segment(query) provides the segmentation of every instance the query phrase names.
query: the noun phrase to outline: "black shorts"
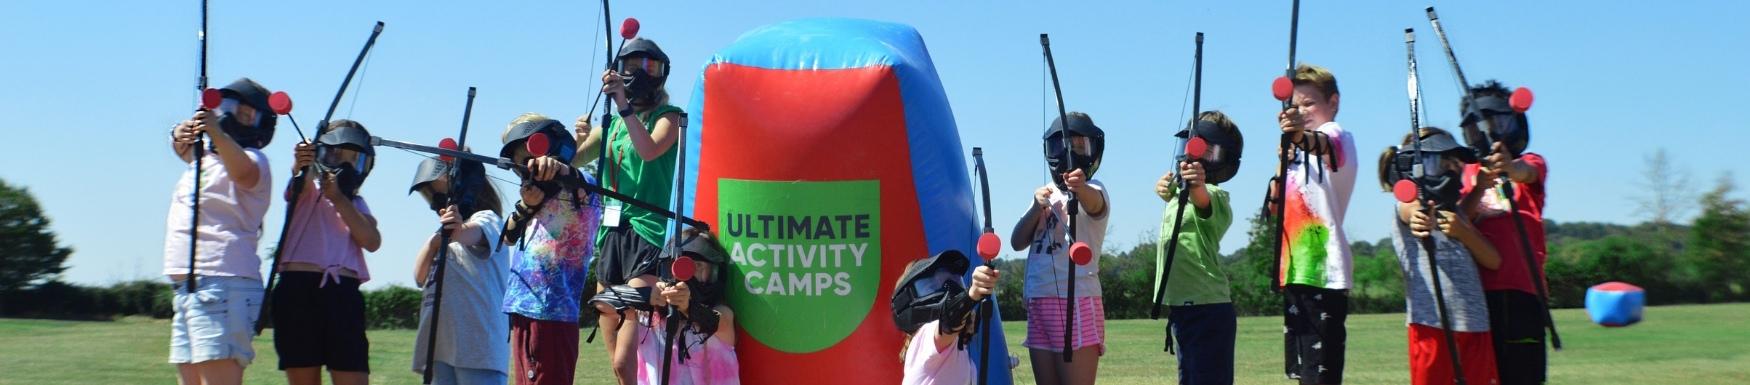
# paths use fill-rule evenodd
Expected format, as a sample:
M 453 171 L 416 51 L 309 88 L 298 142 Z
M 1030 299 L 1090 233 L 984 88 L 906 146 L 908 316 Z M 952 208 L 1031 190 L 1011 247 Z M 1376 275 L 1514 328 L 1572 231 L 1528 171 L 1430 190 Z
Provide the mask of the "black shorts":
M 1545 347 L 1545 314 L 1539 299 L 1536 295 L 1514 290 L 1486 291 L 1496 364 L 1501 383 L 1505 385 L 1522 384 L 1541 384 L 1545 381 L 1547 354 Z
M 1169 326 L 1178 343 L 1178 371 L 1180 384 L 1234 384 L 1235 343 L 1237 328 L 1235 307 L 1230 303 L 1219 303 L 1183 306 L 1172 306 L 1169 316 Z
M 338 283 L 331 281 L 322 286 L 322 273 L 314 272 L 288 271 L 282 272 L 272 294 L 275 350 L 279 356 L 279 369 L 327 366 L 330 371 L 369 372 L 369 345 L 365 332 L 366 326 L 364 303 L 358 279 L 341 277 Z
M 1283 291 L 1285 299 L 1285 375 L 1291 379 L 1297 379 L 1302 384 L 1341 384 L 1346 346 L 1345 320 L 1349 312 L 1346 290 L 1334 290 L 1301 285 L 1288 285 Z
M 661 248 L 646 241 L 635 232 L 630 224 L 624 223 L 618 227 L 610 228 L 601 241 L 596 251 L 598 263 L 597 268 L 597 282 L 604 286 L 622 285 L 641 275 L 655 275 L 658 271 L 658 263 L 661 253 Z

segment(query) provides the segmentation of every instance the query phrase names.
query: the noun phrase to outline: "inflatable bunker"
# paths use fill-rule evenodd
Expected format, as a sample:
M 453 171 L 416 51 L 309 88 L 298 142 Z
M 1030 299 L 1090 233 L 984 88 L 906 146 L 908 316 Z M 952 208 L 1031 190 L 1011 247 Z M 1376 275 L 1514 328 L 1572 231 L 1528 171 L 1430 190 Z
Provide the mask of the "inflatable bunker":
M 727 281 L 728 301 L 735 312 L 743 384 L 893 384 L 901 381 L 903 336 L 893 322 L 889 303 L 894 282 L 909 262 L 952 248 L 973 256 L 979 231 L 967 162 L 947 98 L 920 34 L 907 25 L 855 19 L 805 19 L 777 23 L 748 32 L 709 59 L 693 92 L 686 151 L 691 162 L 683 169 L 691 215 L 709 223 L 733 256 Z M 1012 383 L 1000 328 L 984 328 L 993 332 L 992 384 Z
M 1596 285 L 1589 288 L 1585 298 L 1585 305 L 1592 321 L 1597 324 L 1608 327 L 1624 327 L 1641 321 L 1645 300 L 1645 294 L 1643 289 L 1631 284 L 1613 281 Z

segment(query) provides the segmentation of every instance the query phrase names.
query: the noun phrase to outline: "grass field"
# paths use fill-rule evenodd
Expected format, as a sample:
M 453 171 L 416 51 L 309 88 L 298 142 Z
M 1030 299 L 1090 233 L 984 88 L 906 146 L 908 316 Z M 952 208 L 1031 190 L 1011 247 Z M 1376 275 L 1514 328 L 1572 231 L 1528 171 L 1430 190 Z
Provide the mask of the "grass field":
M 1567 349 L 1551 354 L 1551 384 L 1750 384 L 1750 304 L 1719 305 L 1654 307 L 1646 310 L 1646 321 L 1628 328 L 1602 328 L 1587 322 L 1583 310 L 1560 310 L 1556 314 Z M 168 331 L 167 320 L 128 320 L 113 322 L 79 322 L 0 319 L 0 384 L 174 384 L 174 369 L 166 363 Z M 1397 384 L 1407 382 L 1406 337 L 1402 314 L 1359 315 L 1350 318 L 1347 381 L 1354 384 Z M 1161 322 L 1131 320 L 1108 323 L 1108 352 L 1101 363 L 1100 382 L 1106 384 L 1161 384 L 1174 382 L 1174 359 L 1161 351 Z M 1236 358 L 1238 384 L 1289 384 L 1280 376 L 1282 356 L 1280 319 L 1271 317 L 1240 318 Z M 409 370 L 412 330 L 370 331 L 373 384 L 417 384 L 420 378 Z M 257 361 L 247 372 L 246 384 L 283 383 L 270 337 L 256 339 Z M 578 384 L 611 384 L 599 344 L 582 346 Z M 1005 325 L 1014 351 L 1018 351 L 1025 324 L 1015 321 Z M 1014 372 L 1018 383 L 1032 383 L 1025 357 Z

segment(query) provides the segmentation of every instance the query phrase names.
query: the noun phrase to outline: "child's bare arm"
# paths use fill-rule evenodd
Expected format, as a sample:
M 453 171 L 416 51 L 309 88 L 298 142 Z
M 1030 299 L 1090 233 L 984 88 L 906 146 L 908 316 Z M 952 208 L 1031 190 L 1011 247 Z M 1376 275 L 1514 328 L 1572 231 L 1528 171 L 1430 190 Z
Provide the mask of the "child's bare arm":
M 438 249 L 440 240 L 439 235 L 433 234 L 422 246 L 416 255 L 416 262 L 414 274 L 414 281 L 417 287 L 424 287 L 425 283 L 432 260 L 435 256 Z
M 1498 269 L 1501 263 L 1501 258 L 1492 244 L 1475 229 L 1469 221 L 1456 213 L 1449 211 L 1441 211 L 1440 225 L 1443 232 L 1451 235 L 1462 243 L 1470 252 L 1473 258 L 1479 266 L 1492 270 Z
M 1080 201 L 1081 209 L 1089 215 L 1097 217 L 1103 215 L 1106 209 L 1106 203 L 1104 195 L 1098 190 L 1089 185 L 1085 175 L 1082 171 L 1078 169 L 1070 172 L 1064 176 L 1065 185 L 1075 192 L 1077 200 Z
M 342 220 L 349 227 L 349 235 L 355 243 L 366 250 L 372 252 L 377 251 L 381 244 L 381 237 L 374 218 L 359 211 L 353 204 L 351 198 L 341 193 L 339 185 L 334 174 L 326 174 L 321 176 L 323 181 L 320 188 L 336 209 Z
M 198 135 L 197 131 L 193 130 L 193 120 L 183 120 L 173 127 L 171 141 L 170 143 L 174 154 L 185 163 L 192 162 L 193 139 Z
M 1024 250 L 1034 241 L 1033 237 L 1040 216 L 1045 212 L 1051 192 L 1050 187 L 1041 187 L 1036 190 L 1033 204 L 1018 220 L 1009 237 L 1013 250 L 1019 251 Z
M 1211 208 L 1211 197 L 1206 185 L 1206 174 L 1202 164 L 1198 162 L 1181 162 L 1180 171 L 1183 175 L 1184 180 L 1188 187 L 1189 199 L 1195 208 L 1199 218 L 1209 218 L 1213 212 Z
M 229 176 L 240 188 L 251 189 L 260 181 L 260 172 L 255 162 L 244 153 L 242 147 L 220 128 L 216 114 L 205 111 L 197 111 L 194 117 L 197 123 L 195 128 L 206 133 Z
M 574 123 L 575 138 L 579 145 L 573 157 L 574 166 L 588 162 L 599 157 L 603 142 L 602 133 L 599 127 L 592 126 L 589 121 L 590 117 L 586 115 L 578 118 Z
M 728 307 L 723 305 L 719 305 L 714 308 L 719 313 L 719 322 L 717 330 L 714 336 L 718 339 L 731 346 L 735 345 L 735 335 L 734 312 Z

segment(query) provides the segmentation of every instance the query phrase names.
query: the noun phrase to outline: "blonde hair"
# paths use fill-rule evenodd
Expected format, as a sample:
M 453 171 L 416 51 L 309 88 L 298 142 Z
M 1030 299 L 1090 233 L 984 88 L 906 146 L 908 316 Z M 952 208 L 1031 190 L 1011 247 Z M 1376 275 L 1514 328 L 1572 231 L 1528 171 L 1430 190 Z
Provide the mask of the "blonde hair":
M 1297 86 L 1304 85 L 1312 85 L 1319 89 L 1324 97 L 1328 99 L 1332 96 L 1340 93 L 1337 81 L 1334 75 L 1327 69 L 1320 66 L 1302 63 L 1296 67 L 1294 76 L 1292 80 L 1293 84 Z
M 552 119 L 542 114 L 531 112 L 526 112 L 518 116 L 508 123 L 505 129 L 501 134 L 501 142 L 508 142 L 508 136 L 513 128 L 518 125 L 532 121 L 541 120 L 552 120 Z

